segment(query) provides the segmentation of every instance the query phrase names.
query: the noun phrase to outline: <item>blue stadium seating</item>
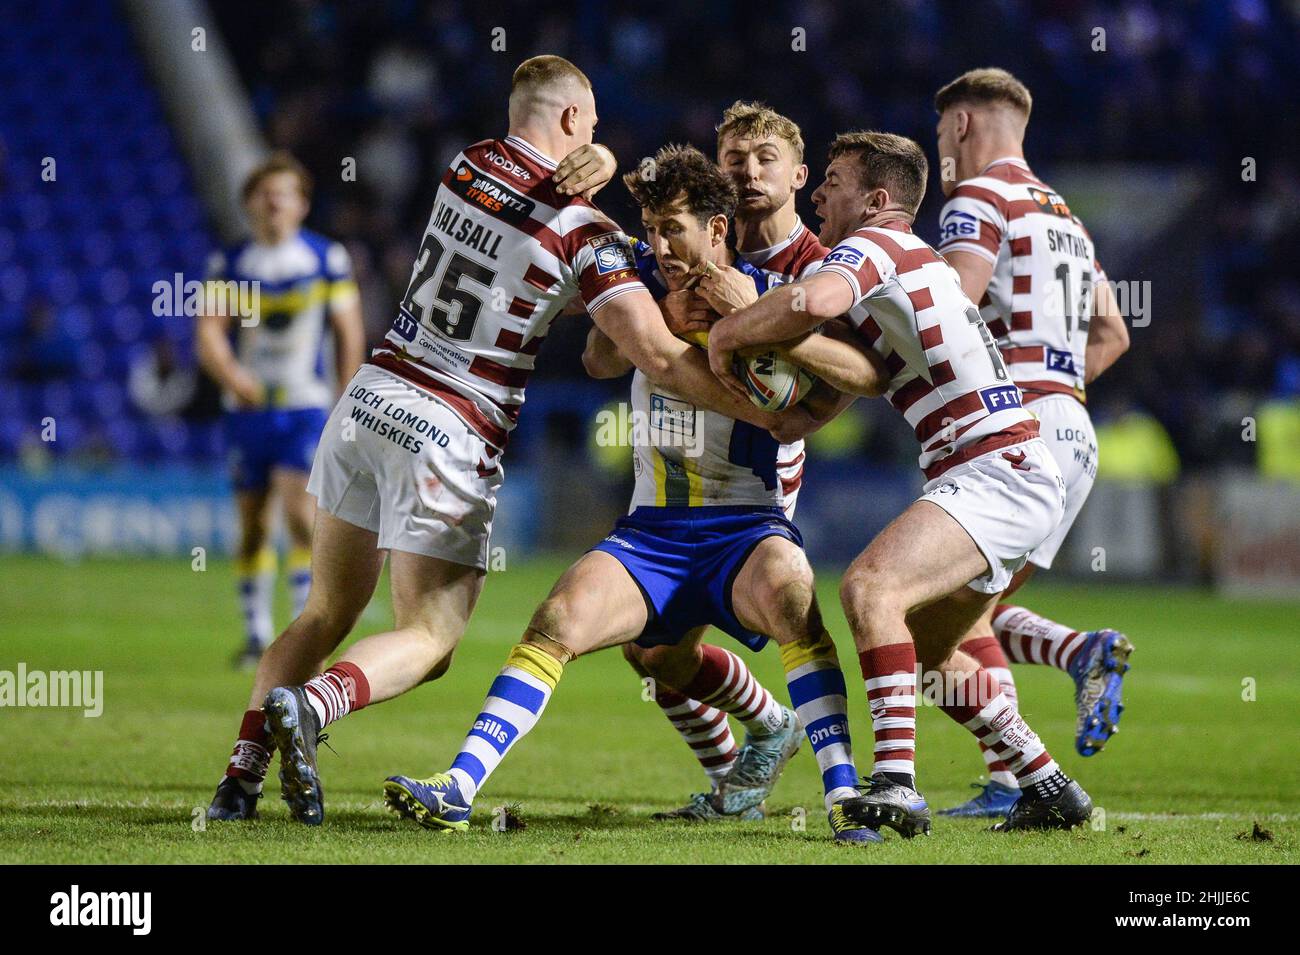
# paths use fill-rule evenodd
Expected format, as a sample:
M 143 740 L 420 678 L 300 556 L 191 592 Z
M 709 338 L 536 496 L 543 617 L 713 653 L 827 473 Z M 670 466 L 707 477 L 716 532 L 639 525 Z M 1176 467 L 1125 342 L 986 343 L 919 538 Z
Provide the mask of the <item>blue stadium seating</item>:
M 58 440 L 49 447 L 57 457 L 105 447 L 116 455 L 214 462 L 221 451 L 212 422 L 156 420 L 134 408 L 124 390 L 130 365 L 159 335 L 172 339 L 182 360 L 191 361 L 193 330 L 189 319 L 152 315 L 153 284 L 181 271 L 188 279 L 200 275 L 215 237 L 123 15 L 115 3 L 50 0 L 39 4 L 9 4 L 0 39 L 0 67 L 6 88 L 0 99 L 0 460 L 14 457 L 24 438 L 39 432 L 41 419 L 52 414 L 58 422 Z M 31 362 L 30 314 L 44 304 L 53 324 L 42 352 L 55 360 Z M 46 156 L 55 160 L 55 180 L 47 182 L 41 176 Z

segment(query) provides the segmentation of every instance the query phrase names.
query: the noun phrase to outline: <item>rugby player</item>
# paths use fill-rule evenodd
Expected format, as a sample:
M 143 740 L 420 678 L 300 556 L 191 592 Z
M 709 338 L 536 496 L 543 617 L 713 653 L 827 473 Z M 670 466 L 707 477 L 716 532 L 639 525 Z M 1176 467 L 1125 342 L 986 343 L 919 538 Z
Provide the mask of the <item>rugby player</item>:
M 597 120 L 591 83 L 577 67 L 560 57 L 542 56 L 525 61 L 514 74 L 509 105 L 509 134 L 465 148 L 443 175 L 407 290 L 390 333 L 353 378 L 327 421 L 313 465 L 308 489 L 318 498 L 312 562 L 315 577 L 306 608 L 263 656 L 229 767 L 208 813 L 212 818 L 251 818 L 274 742 L 280 753 L 282 794 L 294 819 L 311 825 L 323 822 L 324 804 L 315 756 L 322 727 L 369 704 L 384 701 L 445 673 L 483 585 L 497 488 L 503 480 L 501 457 L 523 402 L 526 383 L 550 323 L 575 297 L 638 369 L 695 404 L 766 429 L 813 421 L 801 408 L 777 417 L 732 394 L 712 375 L 701 351 L 672 336 L 640 278 L 626 236 L 576 190 L 561 192 L 554 180 L 558 157 L 591 144 Z M 319 667 L 350 631 L 372 594 L 387 553 L 396 627 L 356 642 L 322 674 Z
M 739 199 L 733 220 L 735 245 L 748 269 L 744 272 L 724 261 L 710 261 L 710 270 L 687 264 L 699 274 L 698 281 L 670 281 L 666 287 L 642 272 L 649 287 L 667 292 L 660 300 L 669 329 L 703 345 L 711 321 L 753 300 L 748 270 L 758 269 L 769 287 L 803 277 L 817 268 L 827 251 L 795 212 L 795 196 L 808 180 L 801 129 L 791 119 L 760 103 L 737 101 L 726 109 L 717 130 L 717 163 L 735 185 Z M 639 674 L 655 678 L 655 700 L 703 768 L 711 791 L 694 794 L 682 808 L 655 814 L 654 818 L 705 821 L 731 817 L 754 817 L 775 784 L 785 760 L 776 756 L 789 741 L 779 733 L 768 733 L 754 714 L 771 696 L 737 654 L 696 640 L 646 649 L 639 640 L 623 645 L 624 655 Z M 802 441 L 781 448 L 776 465 L 785 515 L 792 519 L 805 465 Z M 813 729 L 812 742 L 824 775 L 835 772 L 839 729 L 829 724 Z M 746 728 L 745 744 L 738 746 L 726 715 L 735 716 Z M 838 321 L 826 331 L 853 340 L 846 324 Z M 803 720 L 805 726 L 824 718 L 809 711 Z M 792 696 L 797 709 L 801 696 Z
M 1028 407 L 1040 419 L 1040 434 L 1055 459 L 1066 482 L 1066 514 L 1054 532 L 1029 554 L 1025 567 L 1014 576 L 1003 598 L 1018 589 L 1037 568 L 1049 569 L 1091 489 L 1097 470 L 1097 441 L 1085 403 L 1085 388 L 1128 349 L 1128 334 L 1090 235 L 1062 197 L 1034 175 L 1024 160 L 1023 141 L 1032 106 L 1030 91 L 1010 73 L 999 69 L 975 69 L 942 87 L 935 97 L 940 163 L 955 174 L 941 178 L 945 196 L 938 249 L 958 273 L 966 296 L 977 304 Z M 1077 752 L 1086 757 L 1098 753 L 1116 730 L 1122 709 L 1122 681 L 1133 644 L 1116 630 L 1079 631 L 1016 606 L 1000 604 L 982 614 L 961 647 L 999 678 L 1004 694 L 1016 706 L 1016 688 L 1007 660 L 1054 665 L 1075 680 Z M 990 779 L 969 802 L 942 812 L 962 816 L 1003 816 L 1020 796 L 1015 775 L 990 749 L 982 747 Z
M 426 779 L 391 776 L 383 789 L 389 807 L 429 828 L 465 830 L 475 796 L 512 746 L 537 723 L 568 661 L 603 647 L 634 642 L 643 649 L 631 658 L 643 669 L 704 700 L 720 700 L 744 720 L 757 756 L 750 758 L 759 786 L 720 787 L 718 813 L 751 815 L 797 746 L 800 720 L 818 755 L 831 831 L 837 841 L 879 841 L 878 832 L 845 819 L 840 802 L 856 795 L 843 676 L 815 599 L 812 576 L 797 528 L 790 521 L 777 463 L 796 451 L 743 421 L 701 409 L 637 371 L 631 384 L 634 437 L 636 481 L 630 513 L 598 544 L 569 569 L 535 613 L 521 643 L 512 651 L 449 770 Z M 768 290 L 770 278 L 727 247 L 728 226 L 737 204 L 736 189 L 719 167 L 693 147 L 668 146 L 654 157 L 652 178 L 632 171 L 623 180 L 641 207 L 647 241 L 635 247 L 640 275 L 660 298 L 684 289 L 691 276 L 725 268 L 746 276 L 749 286 L 737 308 Z M 755 682 L 737 656 L 699 641 L 712 624 L 755 651 L 772 638 L 779 644 L 798 716 Z M 856 390 L 877 395 L 884 386 L 884 367 L 859 347 L 828 340 L 804 349 L 804 340 L 788 347 L 791 358 L 834 377 L 850 366 Z M 597 377 L 618 377 L 633 369 L 614 341 L 597 326 L 590 333 L 583 363 Z
M 843 801 L 845 814 L 870 826 L 888 825 L 906 837 L 930 830 L 930 812 L 914 781 L 916 662 L 946 675 L 942 709 L 995 751 L 1016 775 L 1023 794 L 999 830 L 1078 826 L 1091 815 L 1091 802 L 1081 787 L 1062 772 L 1041 741 L 1006 698 L 994 677 L 957 648 L 960 641 L 1061 519 L 1065 508 L 1063 479 L 977 309 L 963 294 L 954 270 L 910 230 L 925 190 L 927 163 L 919 145 L 904 137 L 878 132 L 842 133 L 832 145 L 825 180 L 812 197 L 823 222 L 821 240 L 833 249 L 813 276 L 776 290 L 712 326 L 709 342 L 711 367 L 732 389 L 741 390 L 731 365 L 738 349 L 790 339 L 844 313 L 883 359 L 891 375 L 886 397 L 913 427 L 921 447 L 919 463 L 927 480 L 922 495 L 874 539 L 843 576 L 840 597 L 859 653 L 875 734 L 875 770 L 860 796 Z
M 246 241 L 214 253 L 208 267 L 209 288 L 218 293 L 204 297 L 216 306 L 198 317 L 196 339 L 198 361 L 221 387 L 226 411 L 223 422 L 239 520 L 236 562 L 246 641 L 235 662 L 254 666 L 274 634 L 272 612 L 278 558 L 270 542 L 271 502 L 278 497 L 289 547 L 286 565 L 295 618 L 304 608 L 311 582 L 311 544 L 315 504 L 306 487 L 315 447 L 340 385 L 350 379 L 363 358 L 364 338 L 359 298 L 345 247 L 301 226 L 308 213 L 312 183 L 307 170 L 294 158 L 280 152 L 260 164 L 247 177 L 241 194 L 252 234 Z M 254 314 L 237 315 L 234 301 L 253 301 Z M 253 294 L 223 294 L 248 282 Z

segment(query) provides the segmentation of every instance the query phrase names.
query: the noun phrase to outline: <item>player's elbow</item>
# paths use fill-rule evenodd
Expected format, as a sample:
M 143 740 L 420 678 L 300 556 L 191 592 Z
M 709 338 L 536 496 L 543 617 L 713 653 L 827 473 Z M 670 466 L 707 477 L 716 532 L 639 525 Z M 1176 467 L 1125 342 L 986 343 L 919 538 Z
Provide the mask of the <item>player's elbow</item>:
M 837 285 L 825 282 L 810 282 L 799 284 L 793 287 L 792 294 L 793 298 L 792 307 L 797 313 L 801 304 L 807 314 L 820 322 L 838 318 L 844 314 L 852 303 Z
M 1128 328 L 1121 316 L 1116 316 L 1113 326 L 1113 332 L 1115 355 L 1117 358 L 1125 353 L 1129 350 L 1131 342 Z
M 619 362 L 611 360 L 610 356 L 601 354 L 592 348 L 588 348 L 583 352 L 582 359 L 583 366 L 588 376 L 595 379 L 609 379 L 618 377 L 626 370 L 618 366 Z

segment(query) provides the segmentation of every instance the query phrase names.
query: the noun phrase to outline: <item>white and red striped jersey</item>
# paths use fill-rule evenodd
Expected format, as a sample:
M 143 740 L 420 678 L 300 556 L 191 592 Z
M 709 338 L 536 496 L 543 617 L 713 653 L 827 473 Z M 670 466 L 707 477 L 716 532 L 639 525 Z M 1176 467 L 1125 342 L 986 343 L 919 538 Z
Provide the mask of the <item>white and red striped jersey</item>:
M 748 262 L 768 274 L 771 285 L 792 283 L 806 277 L 816 270 L 829 250 L 821 244 L 816 235 L 803 224 L 802 220 L 796 217 L 795 225 L 785 239 L 769 248 L 741 253 Z
M 963 293 L 956 272 L 904 222 L 897 220 L 854 231 L 828 254 L 818 272 L 841 275 L 852 288 L 855 303 L 847 317 L 882 358 L 892 377 L 885 397 L 910 423 L 922 448 L 918 463 L 929 480 L 951 467 L 979 455 L 1038 436 L 1038 420 L 1022 408 L 1022 398 L 978 310 Z
M 991 262 L 995 268 L 979 308 L 991 332 L 997 338 L 1012 375 L 1029 402 L 1045 394 L 1066 393 L 1084 401 L 1085 352 L 1091 315 L 1094 283 L 1105 279 L 1090 235 L 1059 195 L 1037 178 L 1020 158 L 1002 158 L 990 164 L 979 176 L 960 182 L 942 209 L 939 252 L 970 252 Z
M 518 136 L 478 143 L 459 153 L 444 174 L 398 317 L 370 362 L 436 394 L 497 450 L 503 450 L 523 403 L 526 383 L 553 318 L 577 295 L 592 313 L 617 295 L 645 289 L 637 273 L 629 240 L 613 222 L 580 196 L 559 196 L 551 179 L 557 163 Z
M 768 277 L 769 287 L 795 282 L 817 271 L 829 250 L 821 244 L 816 235 L 796 216 L 795 225 L 785 239 L 770 248 L 741 253 L 744 259 Z M 804 442 L 801 440 L 781 447 L 778 455 L 777 472 L 783 492 L 782 505 L 792 520 L 803 476 L 805 457 Z

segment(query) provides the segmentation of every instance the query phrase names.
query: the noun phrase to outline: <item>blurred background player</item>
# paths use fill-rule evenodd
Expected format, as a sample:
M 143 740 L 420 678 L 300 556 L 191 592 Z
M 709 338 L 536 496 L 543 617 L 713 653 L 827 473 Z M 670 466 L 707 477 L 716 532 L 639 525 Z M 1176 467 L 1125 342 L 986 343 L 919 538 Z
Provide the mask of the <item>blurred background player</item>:
M 1015 592 L 1038 568 L 1049 569 L 1092 488 L 1098 467 L 1097 440 L 1085 402 L 1085 388 L 1128 349 L 1128 333 L 1087 231 L 1058 194 L 1032 174 L 1024 159 L 1023 142 L 1032 106 L 1029 89 L 1002 69 L 977 69 L 964 74 L 937 91 L 938 145 L 945 196 L 938 249 L 957 271 L 967 297 L 976 302 L 1029 409 L 1040 419 L 1040 432 L 1067 481 L 1066 514 L 1054 533 L 1034 550 L 1003 596 Z M 1133 646 L 1123 634 L 1107 629 L 1083 632 L 1015 606 L 999 605 L 983 614 L 961 647 L 997 676 L 1013 705 L 1018 697 L 1008 661 L 1051 665 L 1070 674 L 1076 684 L 1076 750 L 1085 757 L 1099 752 L 1116 729 L 1120 717 L 1122 681 Z M 994 817 L 1004 815 L 1020 795 L 1015 775 L 986 745 L 982 749 L 990 778 L 975 797 L 945 814 Z
M 199 316 L 195 343 L 200 364 L 223 388 L 225 434 L 240 526 L 236 563 L 240 598 L 246 629 L 246 644 L 235 660 L 242 666 L 253 666 L 273 636 L 273 609 L 277 559 L 271 537 L 273 526 L 272 501 L 279 499 L 288 546 L 287 568 L 294 618 L 302 612 L 311 583 L 311 547 L 315 502 L 305 489 L 317 441 L 340 384 L 348 381 L 363 360 L 364 338 L 360 300 L 346 249 L 341 244 L 301 227 L 308 213 L 312 183 L 307 170 L 290 155 L 279 152 L 250 172 L 241 191 L 251 233 L 249 239 L 214 254 L 210 264 L 207 302 L 218 306 Z M 240 315 L 238 303 L 253 306 Z
M 569 660 L 603 647 L 636 642 L 642 649 L 629 657 L 638 670 L 713 705 L 719 721 L 735 714 L 747 727 L 747 752 L 733 762 L 713 794 L 703 794 L 673 817 L 699 819 L 731 814 L 751 819 L 799 744 L 801 722 L 817 753 L 833 838 L 850 842 L 879 842 L 878 833 L 846 819 L 839 803 L 856 794 L 844 679 L 814 596 L 813 579 L 797 528 L 790 522 L 777 462 L 792 451 L 759 426 L 702 409 L 638 372 L 632 380 L 632 417 L 645 439 L 633 438 L 636 483 L 630 512 L 611 533 L 569 569 L 536 612 L 522 643 L 513 650 L 449 771 L 424 780 L 390 776 L 384 790 L 391 809 L 430 828 L 466 829 L 473 800 L 509 749 L 536 723 Z M 636 244 L 638 270 L 658 297 L 684 289 L 693 276 L 726 268 L 744 276 L 749 287 L 726 310 L 750 303 L 769 288 L 766 275 L 735 254 L 727 245 L 729 220 L 736 207 L 736 188 L 714 163 L 694 147 L 666 146 L 654 156 L 651 176 L 643 166 L 623 179 L 640 206 L 648 242 Z M 712 624 L 755 651 L 772 638 L 780 645 L 797 714 L 759 685 L 736 655 L 699 641 Z M 858 348 L 824 340 L 811 348 L 807 367 L 817 372 L 825 353 L 847 351 L 838 361 L 855 368 L 857 390 L 877 393 L 884 382 L 883 368 Z M 601 328 L 592 328 L 583 360 L 590 374 L 618 378 L 633 368 Z
M 392 698 L 445 673 L 483 587 L 503 452 L 515 426 L 538 349 L 553 320 L 575 297 L 635 364 L 692 401 L 773 427 L 779 420 L 730 393 L 711 372 L 701 352 L 670 335 L 654 302 L 641 283 L 625 235 L 581 195 L 582 168 L 574 166 L 574 194 L 554 183 L 559 157 L 590 144 L 597 121 L 591 83 L 577 67 L 560 57 L 539 55 L 519 65 L 511 85 L 508 136 L 476 143 L 458 154 L 444 173 L 406 292 L 390 332 L 349 384 L 326 424 L 308 487 L 318 500 L 312 562 L 317 576 L 304 611 L 262 657 L 229 767 L 209 810 L 210 818 L 252 819 L 274 743 L 280 752 L 282 792 L 294 819 L 314 826 L 323 822 L 324 801 L 315 759 L 321 728 L 365 706 Z M 337 648 L 373 595 L 387 552 L 396 628 L 356 641 L 322 674 L 318 666 Z
M 995 678 L 957 648 L 961 638 L 1062 518 L 1064 482 L 978 312 L 961 291 L 955 272 L 910 228 L 925 191 L 928 164 L 919 145 L 906 137 L 876 132 L 841 133 L 831 147 L 825 180 L 812 196 L 823 221 L 821 239 L 833 247 L 817 273 L 791 287 L 781 288 L 716 324 L 710 334 L 710 363 L 718 377 L 733 377 L 733 353 L 748 346 L 785 340 L 845 313 L 891 372 L 887 398 L 913 429 L 921 448 L 919 464 L 927 480 L 920 497 L 882 531 L 848 569 L 841 582 L 841 601 L 859 652 L 875 736 L 875 769 L 862 794 L 844 801 L 845 815 L 871 826 L 888 825 L 907 837 L 930 829 L 929 809 L 915 784 L 916 664 L 946 676 L 941 708 L 1002 756 L 1021 780 L 1023 795 L 1000 829 L 1066 828 L 1083 823 L 1092 811 L 1088 795 L 1063 773 L 1039 738 L 1003 696 Z

